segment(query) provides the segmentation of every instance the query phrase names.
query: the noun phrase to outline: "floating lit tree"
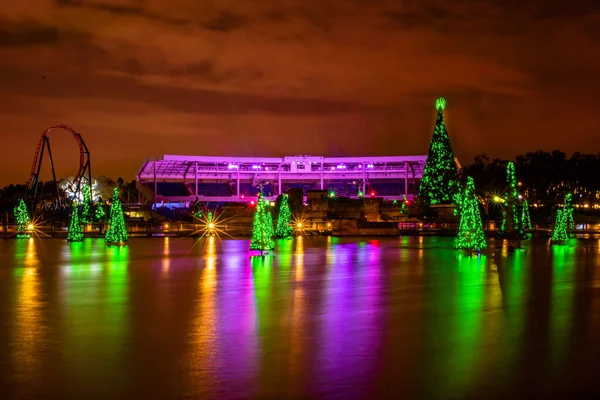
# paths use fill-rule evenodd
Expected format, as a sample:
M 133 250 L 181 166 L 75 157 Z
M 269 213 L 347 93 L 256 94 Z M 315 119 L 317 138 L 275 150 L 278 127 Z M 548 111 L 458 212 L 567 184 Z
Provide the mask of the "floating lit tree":
M 288 200 L 288 195 L 283 193 L 281 200 L 279 208 L 279 212 L 275 234 L 276 237 L 284 238 L 293 235 L 293 229 L 291 225 L 291 216 L 292 216 Z
M 430 144 L 428 155 L 424 170 L 419 192 L 419 198 L 425 202 L 432 205 L 457 203 L 455 197 L 460 191 L 457 167 L 448 134 L 445 125 L 443 111 L 446 105 L 446 100 L 439 97 L 436 101 L 437 116 L 433 134 Z
M 464 191 L 461 197 L 460 212 L 460 221 L 458 233 L 454 243 L 455 248 L 459 249 L 479 252 L 483 249 L 487 249 L 487 244 L 485 239 L 482 222 L 479 210 L 479 204 L 475 194 L 475 187 L 473 177 L 468 177 L 467 183 Z
M 556 209 L 556 215 L 553 228 L 552 237 L 553 242 L 561 244 L 565 242 L 568 238 L 568 229 L 567 231 L 568 224 L 567 220 L 568 218 L 564 209 Z
M 250 246 L 250 250 L 260 250 L 261 254 L 266 251 L 274 250 L 274 242 L 273 238 L 274 234 L 272 218 L 269 208 L 269 203 L 263 199 L 262 193 L 259 191 L 254 219 L 252 238 Z
M 75 200 L 72 207 L 69 226 L 68 231 L 67 241 L 72 242 L 80 242 L 84 240 L 83 231 L 81 226 L 81 222 L 79 216 L 78 206 Z
M 106 233 L 105 240 L 108 245 L 125 245 L 128 241 L 128 234 L 126 228 L 122 206 L 117 188 L 115 187 L 111 202 L 109 222 L 109 227 Z
M 31 232 L 33 229 L 29 216 L 28 210 L 26 205 L 23 199 L 19 199 L 17 206 L 16 205 L 13 211 L 17 224 L 17 238 L 27 238 L 31 236 Z

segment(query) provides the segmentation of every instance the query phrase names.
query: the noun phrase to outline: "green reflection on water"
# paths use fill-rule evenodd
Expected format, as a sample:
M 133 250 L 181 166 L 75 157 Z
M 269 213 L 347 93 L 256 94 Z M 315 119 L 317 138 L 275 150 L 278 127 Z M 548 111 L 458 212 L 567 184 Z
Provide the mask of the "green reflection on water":
M 553 274 L 552 275 L 552 284 L 550 330 L 551 356 L 555 364 L 561 362 L 565 355 L 565 351 L 568 347 L 569 334 L 573 323 L 574 304 L 576 284 L 577 279 L 576 274 L 577 270 L 575 262 L 575 248 L 567 242 L 566 245 L 551 245 Z
M 64 339 L 61 343 L 63 347 L 62 351 L 67 362 L 82 366 L 71 371 L 74 377 L 90 373 L 91 364 L 95 365 L 99 373 L 116 374 L 115 366 L 122 355 L 122 350 L 126 345 L 126 333 L 128 329 L 127 311 L 129 306 L 128 273 L 129 253 L 128 247 L 105 247 L 100 239 L 88 244 L 87 240 L 82 243 L 65 243 L 63 250 L 64 265 L 62 269 L 62 302 L 64 317 Z M 83 382 L 80 378 L 74 381 Z
M 428 354 L 425 367 L 431 375 L 424 380 L 431 383 L 427 385 L 427 390 L 432 392 L 435 397 L 453 398 L 459 394 L 467 392 L 479 371 L 478 361 L 483 335 L 482 323 L 486 289 L 485 285 L 487 257 L 483 255 L 478 257 L 458 254 L 455 263 L 446 262 L 448 269 L 435 271 L 428 275 L 429 282 L 433 298 L 434 314 L 426 318 L 428 336 L 424 345 Z M 441 256 L 446 252 L 440 251 L 437 256 Z

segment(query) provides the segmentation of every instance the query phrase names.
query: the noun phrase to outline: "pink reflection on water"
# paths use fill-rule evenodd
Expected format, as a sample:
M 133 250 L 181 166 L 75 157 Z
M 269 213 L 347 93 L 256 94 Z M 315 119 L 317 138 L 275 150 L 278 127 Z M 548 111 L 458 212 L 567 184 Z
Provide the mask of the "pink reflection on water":
M 334 254 L 330 259 L 335 260 L 335 265 L 328 265 L 328 274 L 325 286 L 324 302 L 320 319 L 320 340 L 314 367 L 314 387 L 317 392 L 330 398 L 359 398 L 367 393 L 359 393 L 368 387 L 367 377 L 376 375 L 376 364 L 378 347 L 381 340 L 382 322 L 380 317 L 381 295 L 382 284 L 380 270 L 380 255 L 378 247 L 374 243 L 364 244 L 352 243 L 348 244 L 331 244 Z
M 258 350 L 256 330 L 256 307 L 254 295 L 252 270 L 247 252 L 247 243 L 243 241 L 219 241 L 219 252 L 215 251 L 215 238 L 206 238 L 207 242 L 198 291 L 197 311 L 192 318 L 193 327 L 189 336 L 189 359 L 191 364 L 188 390 L 190 395 L 205 395 L 217 393 L 227 398 L 237 398 L 246 394 L 252 386 L 257 373 L 257 356 Z

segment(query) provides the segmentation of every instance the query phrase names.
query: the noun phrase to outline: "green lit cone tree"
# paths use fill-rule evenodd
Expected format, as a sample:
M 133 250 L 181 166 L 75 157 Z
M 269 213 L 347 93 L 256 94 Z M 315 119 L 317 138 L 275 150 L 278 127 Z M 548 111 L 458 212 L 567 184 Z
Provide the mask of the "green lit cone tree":
M 558 243 L 564 243 L 568 238 L 568 221 L 567 223 L 568 218 L 566 214 L 564 209 L 557 209 L 552 233 L 552 241 Z
M 86 224 L 91 223 L 92 221 L 92 214 L 91 205 L 92 205 L 90 185 L 86 182 L 83 186 L 83 200 L 81 214 L 81 221 Z
M 445 126 L 443 113 L 446 103 L 445 99 L 439 97 L 436 101 L 437 116 L 433 134 L 430 144 L 428 155 L 423 174 L 419 190 L 419 199 L 427 204 L 433 205 L 440 204 L 452 204 L 457 202 L 455 197 L 460 191 L 457 167 L 448 134 Z
M 564 208 L 563 208 L 565 215 L 567 226 L 567 232 L 572 232 L 575 228 L 574 219 L 574 215 L 573 198 L 572 193 L 569 192 L 565 194 L 564 201 Z
M 108 245 L 125 245 L 128 241 L 128 234 L 126 228 L 122 206 L 117 188 L 115 188 L 112 196 L 109 220 L 109 227 L 106 233 L 105 240 Z
M 518 194 L 515 167 L 514 162 L 508 162 L 507 167 L 507 188 L 506 193 L 503 199 L 503 219 L 500 229 L 498 233 L 500 238 L 515 239 L 524 239 L 524 230 L 522 220 L 522 212 Z
M 525 199 L 522 205 L 522 216 L 521 221 L 522 219 L 522 225 L 524 230 L 529 230 L 533 229 L 531 220 L 529 207 L 527 199 L 526 201 Z
M 274 234 L 272 217 L 270 212 L 268 203 L 264 200 L 263 201 L 262 193 L 259 192 L 254 218 L 252 238 L 250 246 L 250 250 L 259 250 L 261 254 L 265 251 L 274 250 L 274 242 L 273 238 Z
M 459 230 L 454 242 L 454 247 L 458 249 L 478 252 L 488 247 L 485 239 L 481 217 L 479 210 L 479 203 L 476 197 L 474 181 L 472 177 L 468 177 L 467 183 L 464 191 L 461 197 Z
M 30 237 L 31 235 L 29 227 L 31 222 L 30 221 L 29 215 L 26 204 L 23 199 L 19 199 L 19 200 L 13 211 L 17 224 L 17 237 L 22 238 Z
M 407 202 L 406 194 L 405 196 L 404 194 L 403 199 L 400 209 L 400 213 L 401 215 L 405 215 L 408 214 Z
M 283 193 L 279 207 L 279 212 L 275 234 L 276 237 L 283 238 L 291 236 L 293 232 L 292 226 L 290 225 L 292 216 L 288 200 L 288 195 Z
M 80 242 L 84 240 L 83 230 L 81 224 L 79 216 L 78 206 L 76 201 L 74 201 L 71 212 L 69 225 L 68 232 L 67 241 L 72 242 Z
M 105 219 L 106 218 L 106 214 L 104 208 L 104 204 L 101 202 L 100 202 L 96 205 L 95 216 L 96 221 L 101 221 Z

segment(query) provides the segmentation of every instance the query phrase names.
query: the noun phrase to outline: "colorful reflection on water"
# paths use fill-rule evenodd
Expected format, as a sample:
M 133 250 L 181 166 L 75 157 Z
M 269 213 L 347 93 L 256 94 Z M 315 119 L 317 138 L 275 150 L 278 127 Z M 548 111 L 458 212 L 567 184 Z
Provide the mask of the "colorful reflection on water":
M 527 241 L 522 249 L 510 249 L 504 242 L 492 240 L 487 254 L 472 258 L 453 251 L 451 238 L 408 237 L 373 239 L 296 237 L 277 241 L 274 255 L 262 256 L 250 254 L 246 240 L 223 240 L 213 237 L 198 240 L 171 238 L 133 240 L 128 247 L 107 248 L 101 240 L 87 240 L 81 243 L 33 239 L 0 242 L 0 392 L 19 398 L 341 398 L 492 398 L 589 394 L 600 389 L 595 373 L 600 353 L 600 266 L 598 240 L 572 240 L 565 246 L 553 246 L 544 241 Z

